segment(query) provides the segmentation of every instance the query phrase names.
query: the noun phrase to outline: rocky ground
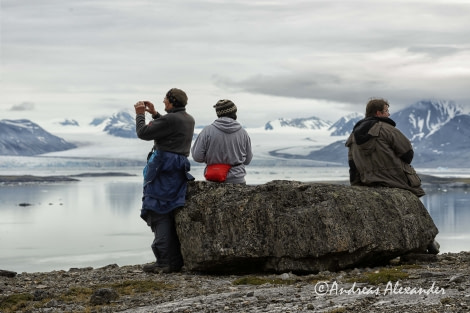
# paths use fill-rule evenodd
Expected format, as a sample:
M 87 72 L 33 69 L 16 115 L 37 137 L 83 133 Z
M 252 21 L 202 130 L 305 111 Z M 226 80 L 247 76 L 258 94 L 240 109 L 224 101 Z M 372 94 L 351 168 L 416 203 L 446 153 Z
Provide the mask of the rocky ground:
M 137 312 L 141 313 L 156 312 L 343 312 L 470 312 L 470 251 L 415 259 L 396 259 L 387 266 L 372 268 L 354 269 L 338 272 L 324 272 L 308 275 L 295 275 L 291 273 L 236 275 L 219 276 L 188 272 L 168 274 L 150 274 L 142 272 L 142 265 L 126 266 L 111 265 L 98 269 L 84 268 L 42 273 L 19 273 L 0 272 L 0 312 Z
M 434 256 L 393 260 L 390 265 L 376 268 L 363 268 L 337 272 L 324 272 L 308 275 L 296 275 L 291 273 L 236 275 L 210 275 L 185 271 L 171 274 L 150 274 L 142 272 L 142 265 L 126 266 L 111 265 L 101 268 L 83 268 L 41 273 L 14 273 L 0 270 L 0 313 L 21 312 L 125 312 L 129 313 L 172 312 L 327 312 L 400 312 L 404 313 L 427 312 L 470 312 L 470 251 Z M 423 183 L 438 185 L 456 184 L 458 188 L 469 187 L 469 180 L 460 181 L 423 177 Z M 18 183 L 18 177 L 0 176 L 0 184 Z M 20 182 L 42 182 L 45 178 L 21 177 Z M 74 179 L 69 177 L 51 177 L 53 181 Z

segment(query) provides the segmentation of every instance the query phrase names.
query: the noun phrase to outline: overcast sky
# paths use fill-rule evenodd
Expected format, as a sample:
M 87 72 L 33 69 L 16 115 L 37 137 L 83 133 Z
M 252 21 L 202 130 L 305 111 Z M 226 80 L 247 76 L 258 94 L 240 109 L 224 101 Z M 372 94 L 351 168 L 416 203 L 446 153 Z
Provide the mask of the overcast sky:
M 392 113 L 423 98 L 455 100 L 466 112 L 470 111 L 470 0 L 413 0 L 393 1 L 371 0 L 308 0 L 260 0 L 205 1 L 195 0 L 1 0 L 0 22 L 1 42 L 0 119 L 27 118 L 37 122 L 41 119 L 74 118 L 81 123 L 88 123 L 94 117 L 133 107 L 138 100 L 150 100 L 163 112 L 162 99 L 169 88 L 177 87 L 186 91 L 189 98 L 187 109 L 195 118 L 197 126 L 207 124 L 216 118 L 213 106 L 219 99 L 228 98 L 236 103 L 240 122 L 249 127 L 261 126 L 271 119 L 315 116 L 333 121 L 351 112 L 363 113 L 366 102 L 372 97 L 384 97 L 390 101 Z

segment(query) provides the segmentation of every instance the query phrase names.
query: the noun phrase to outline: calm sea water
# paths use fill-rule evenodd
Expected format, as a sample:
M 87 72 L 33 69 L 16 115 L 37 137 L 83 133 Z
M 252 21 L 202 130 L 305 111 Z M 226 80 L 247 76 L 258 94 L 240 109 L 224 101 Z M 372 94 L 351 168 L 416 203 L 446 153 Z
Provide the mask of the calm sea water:
M 137 175 L 128 177 L 84 177 L 78 182 L 43 184 L 27 184 L 16 186 L 0 186 L 0 269 L 10 270 L 18 272 L 33 272 L 59 270 L 67 270 L 73 267 L 98 267 L 114 263 L 121 265 L 150 263 L 154 258 L 150 248 L 153 235 L 139 215 L 140 211 L 142 186 L 141 169 L 136 169 L 118 170 Z M 441 252 L 457 252 L 470 249 L 470 202 L 467 189 L 445 189 L 428 190 L 422 201 L 432 216 L 440 232 L 437 238 L 441 245 Z M 260 184 L 276 179 L 307 181 L 334 180 L 343 181 L 348 179 L 347 168 L 306 168 L 284 167 L 266 168 L 249 167 L 247 180 L 248 184 Z M 470 176 L 470 169 L 453 171 L 443 170 L 428 170 L 427 174 L 436 174 L 442 176 Z M 193 167 L 191 172 L 198 180 L 202 180 L 202 167 Z M 36 175 L 45 175 L 74 174 L 69 172 L 48 171 Z M 19 206 L 28 202 L 31 206 Z

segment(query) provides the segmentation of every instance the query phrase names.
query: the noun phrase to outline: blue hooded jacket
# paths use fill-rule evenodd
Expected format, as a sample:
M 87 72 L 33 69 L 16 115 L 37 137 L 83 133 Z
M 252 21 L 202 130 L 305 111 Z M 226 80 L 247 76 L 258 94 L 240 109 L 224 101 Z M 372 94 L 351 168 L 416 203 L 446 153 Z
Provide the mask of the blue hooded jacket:
M 141 215 L 142 219 L 147 220 L 148 211 L 152 211 L 161 214 L 166 214 L 179 207 L 184 207 L 187 188 L 187 181 L 195 179 L 190 173 L 190 164 L 186 156 L 180 154 L 164 151 L 156 150 L 150 157 L 144 170 L 144 180 L 142 204 Z

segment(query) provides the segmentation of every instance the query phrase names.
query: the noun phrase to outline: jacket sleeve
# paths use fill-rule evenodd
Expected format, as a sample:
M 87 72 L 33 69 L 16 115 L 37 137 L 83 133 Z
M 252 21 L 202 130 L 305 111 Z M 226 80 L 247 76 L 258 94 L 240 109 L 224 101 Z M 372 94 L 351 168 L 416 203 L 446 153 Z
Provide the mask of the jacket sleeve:
M 360 175 L 359 171 L 358 171 L 354 161 L 351 159 L 348 161 L 349 167 L 350 184 L 353 186 L 361 185 L 362 184 L 361 182 Z
M 391 135 L 392 140 L 391 138 L 392 147 L 396 155 L 397 156 L 404 162 L 410 165 L 413 159 L 414 153 L 411 142 L 410 141 L 401 131 L 395 128 Z
M 351 134 L 347 140 L 345 144 L 348 150 L 347 156 L 348 160 L 349 170 L 349 176 L 350 184 L 353 186 L 363 185 L 362 184 L 359 171 L 353 159 L 352 151 L 353 139 L 353 134 Z
M 207 142 L 205 133 L 205 129 L 203 129 L 199 134 L 196 139 L 191 149 L 192 158 L 197 162 L 200 163 L 204 163 L 206 158 L 207 146 L 206 148 Z
M 353 159 L 351 148 L 353 142 L 352 138 L 353 134 L 351 134 L 345 144 L 348 150 L 347 156 L 348 160 L 349 170 L 349 176 L 350 184 L 353 186 L 357 185 L 361 185 L 360 173 L 359 172 Z
M 245 165 L 251 164 L 250 163 L 253 157 L 252 149 L 251 144 L 251 140 L 247 133 L 246 146 L 246 158 L 244 162 Z
M 136 114 L 136 133 L 139 138 L 145 140 L 157 140 L 161 138 L 164 138 L 170 134 L 170 126 L 169 128 L 167 120 L 160 115 L 155 119 L 150 122 L 146 125 L 145 122 L 145 114 Z
M 401 156 L 400 155 L 400 159 L 404 162 L 408 164 L 411 164 L 412 161 L 414 156 L 414 151 L 412 150 L 410 150 L 407 152 Z

